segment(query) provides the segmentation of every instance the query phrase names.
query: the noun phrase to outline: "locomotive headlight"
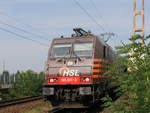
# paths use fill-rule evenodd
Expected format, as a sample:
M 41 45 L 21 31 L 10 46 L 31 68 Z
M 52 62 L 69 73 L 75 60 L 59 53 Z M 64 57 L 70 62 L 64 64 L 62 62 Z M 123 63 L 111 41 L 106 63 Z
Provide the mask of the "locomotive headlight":
M 52 84 L 52 82 L 56 82 L 58 80 L 55 78 L 50 78 L 49 80 Z
M 90 78 L 85 78 L 85 81 L 88 82 L 90 81 Z
M 90 82 L 90 78 L 88 77 L 84 77 L 80 79 L 82 80 L 80 81 L 85 82 Z
M 73 64 L 73 62 L 72 61 L 68 61 L 67 64 L 68 66 L 72 66 Z
M 50 78 L 50 82 L 54 82 L 54 81 L 53 77 L 51 80 Z

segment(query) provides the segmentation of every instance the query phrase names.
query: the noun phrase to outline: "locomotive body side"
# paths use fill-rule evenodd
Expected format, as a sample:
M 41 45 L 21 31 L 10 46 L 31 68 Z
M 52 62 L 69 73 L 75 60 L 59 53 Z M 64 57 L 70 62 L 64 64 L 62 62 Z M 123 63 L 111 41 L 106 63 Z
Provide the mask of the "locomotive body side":
M 51 45 L 51 47 L 49 51 L 48 58 L 46 64 L 45 75 L 45 79 L 43 87 L 43 95 L 46 99 L 51 101 L 53 106 L 54 105 L 61 105 L 73 103 L 77 103 L 83 106 L 88 106 L 88 105 L 93 103 L 104 95 L 108 88 L 107 86 L 110 76 L 108 75 L 103 76 L 103 73 L 107 72 L 113 59 L 111 54 L 112 52 L 111 48 L 103 41 L 97 37 L 95 36 L 81 36 L 83 37 L 78 37 L 64 38 L 54 39 Z

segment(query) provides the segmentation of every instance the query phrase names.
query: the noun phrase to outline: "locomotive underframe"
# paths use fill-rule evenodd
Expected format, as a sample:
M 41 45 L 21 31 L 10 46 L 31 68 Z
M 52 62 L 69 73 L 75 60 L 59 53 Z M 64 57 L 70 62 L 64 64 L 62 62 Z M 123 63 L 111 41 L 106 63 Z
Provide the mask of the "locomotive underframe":
M 107 92 L 109 88 L 107 84 L 108 83 L 103 82 L 102 84 L 96 84 L 80 85 L 48 85 L 44 86 L 43 90 L 43 94 L 46 100 L 52 101 L 51 102 L 53 106 L 74 103 L 74 104 L 78 103 L 84 106 L 87 106 L 93 103 L 97 100 L 103 97 Z

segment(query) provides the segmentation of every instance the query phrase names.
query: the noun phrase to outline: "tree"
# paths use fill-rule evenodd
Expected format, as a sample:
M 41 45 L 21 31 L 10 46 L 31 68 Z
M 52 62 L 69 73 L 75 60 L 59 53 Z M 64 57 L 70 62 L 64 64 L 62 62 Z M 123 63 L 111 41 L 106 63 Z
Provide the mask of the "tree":
M 36 96 L 41 95 L 42 90 L 42 86 L 44 77 L 44 73 L 43 72 L 39 73 L 34 72 L 30 70 L 29 70 L 25 72 L 18 72 L 13 76 L 17 76 L 16 82 L 14 83 L 13 88 L 14 89 L 10 89 L 9 92 L 10 93 L 5 94 L 2 96 L 4 99 L 8 99 L 19 98 L 29 96 Z
M 18 96 L 33 96 L 40 95 L 41 87 L 42 89 L 43 77 L 43 73 L 38 74 L 30 70 L 26 71 L 28 72 L 24 72 L 20 73 L 19 80 L 16 81 L 15 88 L 16 92 L 18 92 Z
M 3 85 L 4 84 L 9 84 L 9 79 L 10 75 L 8 71 L 3 71 L 2 76 Z
M 129 39 L 133 42 L 130 44 L 124 45 L 120 47 L 117 48 L 119 53 L 123 55 L 123 56 L 116 61 L 113 65 L 113 68 L 111 69 L 111 73 L 113 77 L 113 79 L 115 79 L 120 86 L 118 90 L 119 90 L 123 93 L 123 97 L 118 101 L 116 103 L 112 104 L 111 109 L 113 113 L 150 113 L 149 109 L 150 107 L 150 44 L 148 41 L 148 40 L 150 37 L 150 35 L 145 38 L 145 44 L 139 43 L 139 41 L 141 38 L 141 36 L 140 35 L 136 35 L 132 37 Z M 129 70 L 126 72 L 124 72 L 124 68 L 121 67 L 125 67 Z

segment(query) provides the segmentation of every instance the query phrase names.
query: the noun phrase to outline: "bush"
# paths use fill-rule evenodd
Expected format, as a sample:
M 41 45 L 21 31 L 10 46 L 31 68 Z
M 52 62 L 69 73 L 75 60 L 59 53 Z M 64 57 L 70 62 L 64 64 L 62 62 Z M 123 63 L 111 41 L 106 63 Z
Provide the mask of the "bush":
M 126 45 L 117 48 L 119 53 L 123 55 L 123 57 L 122 57 L 116 61 L 113 65 L 113 68 L 111 69 L 111 73 L 113 77 L 117 82 L 120 86 L 119 90 L 123 93 L 123 97 L 118 101 L 114 103 L 112 103 L 111 107 L 112 113 L 150 113 L 150 68 L 150 43 L 146 42 L 146 44 L 144 45 L 136 41 L 142 38 L 140 37 L 142 36 L 136 35 L 129 40 L 133 41 L 133 43 Z M 125 67 L 129 70 L 126 72 L 124 72 L 124 68 L 122 67 Z M 149 36 L 145 38 L 145 42 L 146 41 L 150 38 L 150 36 Z
M 7 94 L 3 94 L 2 96 L 4 99 L 8 99 L 19 98 L 29 96 L 36 96 L 41 95 L 42 90 L 42 86 L 44 77 L 44 73 L 43 72 L 39 73 L 39 74 L 30 70 L 29 70 L 25 72 L 17 72 L 15 76 L 17 77 L 17 79 L 13 86 L 13 89 L 10 89 Z

